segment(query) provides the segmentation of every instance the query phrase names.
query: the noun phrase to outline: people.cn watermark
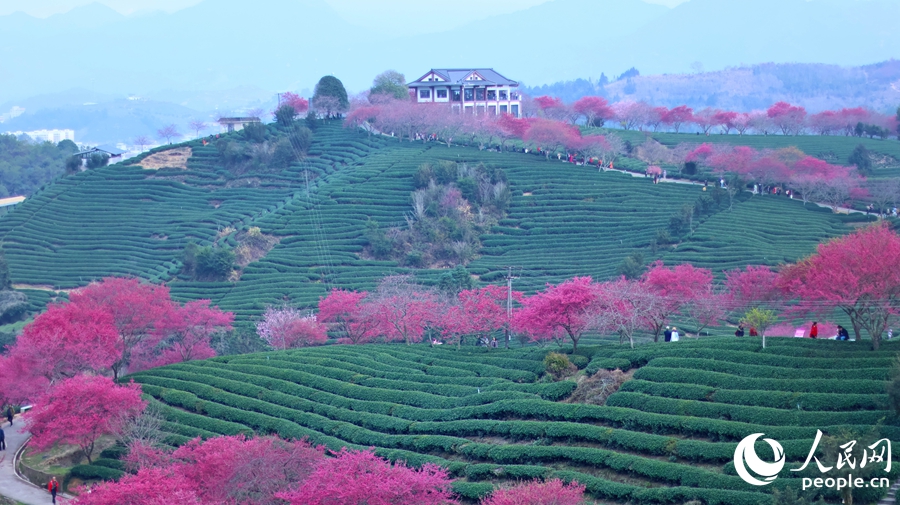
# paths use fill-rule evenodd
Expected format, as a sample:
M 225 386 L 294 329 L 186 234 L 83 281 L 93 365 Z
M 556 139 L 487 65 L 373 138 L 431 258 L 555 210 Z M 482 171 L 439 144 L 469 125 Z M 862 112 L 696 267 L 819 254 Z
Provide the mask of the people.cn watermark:
M 768 443 L 773 452 L 773 462 L 764 461 L 757 455 L 754 447 L 757 440 L 765 434 L 756 433 L 743 438 L 736 448 L 734 455 L 734 463 L 737 474 L 747 483 L 757 486 L 763 486 L 773 483 L 785 466 L 786 460 L 783 448 L 779 442 L 770 438 L 762 438 L 763 442 Z M 884 464 L 883 471 L 888 474 L 891 469 L 891 442 L 887 438 L 879 440 L 868 446 L 863 446 L 862 456 L 858 457 L 854 450 L 858 441 L 852 440 L 839 446 L 837 461 L 832 467 L 824 465 L 815 454 L 823 435 L 821 430 L 817 430 L 816 437 L 806 459 L 800 467 L 790 469 L 793 473 L 805 470 L 811 461 L 815 461 L 820 472 L 826 474 L 834 469 L 841 470 L 865 469 L 869 465 Z M 851 473 L 845 476 L 816 478 L 803 477 L 801 481 L 803 490 L 811 488 L 831 488 L 835 489 L 875 487 L 882 488 L 891 487 L 888 477 L 875 477 L 867 479 L 860 477 L 854 478 Z

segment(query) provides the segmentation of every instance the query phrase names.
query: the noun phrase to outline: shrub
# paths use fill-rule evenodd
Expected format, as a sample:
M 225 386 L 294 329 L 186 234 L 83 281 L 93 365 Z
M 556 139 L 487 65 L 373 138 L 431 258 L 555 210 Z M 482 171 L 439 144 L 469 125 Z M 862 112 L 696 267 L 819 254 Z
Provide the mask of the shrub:
M 544 359 L 544 364 L 546 373 L 550 374 L 554 379 L 559 380 L 576 372 L 577 368 L 569 359 L 567 355 L 559 353 L 551 352 Z

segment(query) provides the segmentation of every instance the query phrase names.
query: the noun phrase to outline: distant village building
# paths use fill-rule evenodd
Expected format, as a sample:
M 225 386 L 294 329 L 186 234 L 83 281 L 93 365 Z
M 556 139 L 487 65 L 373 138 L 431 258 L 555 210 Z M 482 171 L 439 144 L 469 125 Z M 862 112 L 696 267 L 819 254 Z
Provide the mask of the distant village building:
M 449 103 L 453 108 L 467 113 L 482 114 L 493 114 L 508 113 L 521 118 L 521 105 L 517 82 L 507 78 L 492 69 L 431 69 L 427 74 L 408 84 L 409 88 L 415 91 L 417 103 Z
M 86 159 L 95 153 L 108 155 L 110 164 L 121 161 L 123 155 L 127 151 L 108 145 L 104 145 L 102 146 L 92 147 L 86 148 L 75 154 L 75 156 L 79 156 L 83 159 Z
M 25 131 L 7 132 L 7 134 L 11 134 L 17 136 L 26 135 L 36 142 L 47 142 L 58 143 L 63 140 L 68 140 L 75 141 L 75 132 L 71 129 L 51 129 L 53 130 L 41 129 L 43 130 Z
M 259 117 L 223 117 L 218 120 L 222 133 L 238 131 L 242 130 L 247 124 L 256 123 L 260 123 L 261 121 Z

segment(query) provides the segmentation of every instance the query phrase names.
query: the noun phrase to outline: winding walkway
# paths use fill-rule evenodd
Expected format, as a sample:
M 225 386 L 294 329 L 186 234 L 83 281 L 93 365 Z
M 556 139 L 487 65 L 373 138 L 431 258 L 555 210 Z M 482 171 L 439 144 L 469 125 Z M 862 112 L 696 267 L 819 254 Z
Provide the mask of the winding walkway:
M 2 421 L 7 447 L 6 451 L 0 451 L 0 495 L 7 497 L 27 505 L 46 505 L 52 503 L 50 495 L 46 490 L 38 487 L 18 476 L 15 472 L 13 462 L 19 451 L 31 435 L 24 430 L 24 424 L 20 416 L 16 416 L 13 426 L 9 426 L 4 416 Z M 58 494 L 57 503 L 62 504 L 68 501 Z

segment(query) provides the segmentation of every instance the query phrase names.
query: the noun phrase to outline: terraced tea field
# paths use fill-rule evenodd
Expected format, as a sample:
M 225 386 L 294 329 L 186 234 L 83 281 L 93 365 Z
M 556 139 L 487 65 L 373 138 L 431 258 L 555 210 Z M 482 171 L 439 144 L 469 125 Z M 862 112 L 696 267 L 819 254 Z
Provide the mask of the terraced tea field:
M 552 161 L 534 155 L 480 151 L 474 148 L 405 142 L 357 133 L 332 122 L 317 128 L 309 157 L 285 170 L 236 174 L 219 165 L 216 149 L 192 142 L 193 155 L 184 169 L 147 170 L 131 166 L 114 165 L 58 180 L 0 220 L 0 233 L 14 283 L 74 288 L 106 275 L 130 275 L 168 283 L 174 296 L 183 300 L 209 298 L 245 323 L 262 313 L 266 305 L 283 302 L 311 306 L 332 287 L 369 290 L 383 275 L 404 270 L 393 262 L 363 258 L 366 223 L 373 218 L 383 227 L 404 226 L 413 187 L 412 176 L 421 164 L 444 160 L 502 168 L 508 176 L 513 199 L 507 217 L 482 238 L 483 251 L 467 268 L 484 282 L 500 282 L 508 266 L 517 267 L 516 289 L 531 291 L 576 275 L 591 275 L 600 280 L 612 277 L 622 260 L 635 251 L 670 262 L 689 261 L 719 271 L 752 263 L 772 264 L 794 260 L 813 251 L 817 242 L 850 230 L 840 217 L 781 198 L 742 198 L 731 212 L 719 212 L 698 226 L 693 235 L 673 249 L 650 250 L 655 235 L 685 203 L 693 203 L 702 193 L 700 186 L 669 183 L 655 185 L 648 179 Z M 280 238 L 280 243 L 261 259 L 247 266 L 238 282 L 195 282 L 178 276 L 180 254 L 189 239 L 204 245 L 216 240 L 234 247 L 234 234 L 220 233 L 228 227 L 240 231 L 252 225 Z M 442 270 L 416 270 L 421 281 L 433 282 Z M 308 195 L 304 171 L 313 174 Z M 621 161 L 639 168 L 636 160 Z
M 761 352 L 759 339 L 707 339 L 665 344 L 649 344 L 633 351 L 614 345 L 586 348 L 580 352 L 591 356 L 588 371 L 604 368 L 636 369 L 632 378 L 602 406 L 564 402 L 575 388 L 575 381 L 542 382 L 544 348 L 467 350 L 395 345 L 336 346 L 218 358 L 169 366 L 134 374 L 146 393 L 164 405 L 168 443 L 178 445 L 192 437 L 249 432 L 295 438 L 305 437 L 329 447 L 375 447 L 379 455 L 416 464 L 434 462 L 446 466 L 457 480 L 456 490 L 470 499 L 485 493 L 499 482 L 554 476 L 581 481 L 595 498 L 618 503 L 682 503 L 696 498 L 707 504 L 754 505 L 771 502 L 771 489 L 799 488 L 798 478 L 788 470 L 805 459 L 818 427 L 830 435 L 849 429 L 864 431 L 880 423 L 881 435 L 897 440 L 900 431 L 884 390 L 890 367 L 900 345 L 891 341 L 874 353 L 867 346 L 841 342 L 769 339 L 769 347 Z M 737 441 L 753 433 L 764 433 L 782 443 L 788 463 L 773 485 L 761 488 L 747 484 L 735 475 L 732 461 Z

